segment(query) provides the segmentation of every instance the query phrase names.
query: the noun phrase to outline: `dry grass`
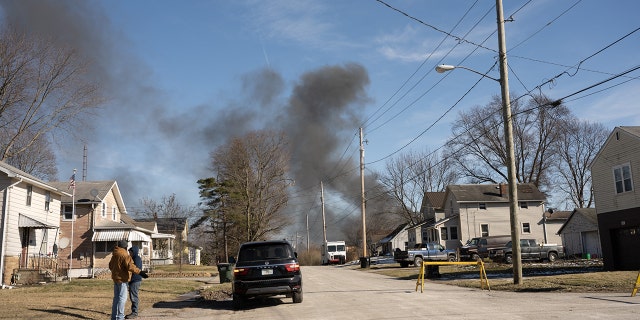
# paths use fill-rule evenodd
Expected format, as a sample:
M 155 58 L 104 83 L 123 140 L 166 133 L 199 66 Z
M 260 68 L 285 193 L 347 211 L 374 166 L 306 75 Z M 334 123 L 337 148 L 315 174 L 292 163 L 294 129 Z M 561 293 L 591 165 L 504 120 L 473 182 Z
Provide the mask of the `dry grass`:
M 489 285 L 492 290 L 532 292 L 602 292 L 631 293 L 638 275 L 638 271 L 622 271 L 608 272 L 602 271 L 601 265 L 596 262 L 582 263 L 527 264 L 523 265 L 523 285 L 517 285 L 513 284 L 513 273 L 510 265 L 487 263 L 485 265 Z M 427 281 L 465 287 L 480 288 L 481 286 L 479 270 L 477 266 L 440 266 L 441 278 L 425 279 Z M 401 268 L 396 264 L 372 266 L 370 271 L 375 272 L 402 279 L 418 279 L 419 268 Z
M 111 306 L 113 295 L 113 282 L 109 279 L 75 279 L 67 283 L 52 283 L 45 285 L 24 286 L 11 289 L 0 290 L 0 301 L 2 301 L 2 310 L 0 318 L 25 319 L 108 319 L 111 313 Z M 208 287 L 215 288 L 222 285 L 211 283 L 212 279 L 197 280 L 192 278 L 153 278 L 161 273 L 172 274 L 178 272 L 178 266 L 164 266 L 153 271 L 150 278 L 144 280 L 140 289 L 140 310 L 150 309 L 155 304 L 175 300 L 179 295 Z M 187 266 L 183 265 L 182 272 L 198 273 L 217 272 L 217 267 Z M 127 302 L 126 313 L 130 312 L 130 302 Z

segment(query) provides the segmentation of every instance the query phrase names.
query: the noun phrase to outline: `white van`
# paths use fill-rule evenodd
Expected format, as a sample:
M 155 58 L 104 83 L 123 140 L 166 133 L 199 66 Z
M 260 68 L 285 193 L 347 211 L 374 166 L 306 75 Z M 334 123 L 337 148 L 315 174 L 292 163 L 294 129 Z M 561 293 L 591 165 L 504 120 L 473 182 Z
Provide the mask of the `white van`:
M 346 261 L 346 248 L 345 241 L 328 241 L 323 245 L 322 252 L 322 265 L 333 264 L 344 264 Z

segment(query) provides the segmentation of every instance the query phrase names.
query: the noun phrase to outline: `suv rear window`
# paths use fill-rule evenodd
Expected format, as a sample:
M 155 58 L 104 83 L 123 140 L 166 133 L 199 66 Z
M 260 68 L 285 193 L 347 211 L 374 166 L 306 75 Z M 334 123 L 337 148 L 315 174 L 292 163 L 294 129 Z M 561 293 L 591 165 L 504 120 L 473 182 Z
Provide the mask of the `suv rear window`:
M 245 246 L 241 251 L 239 255 L 238 262 L 253 261 L 267 260 L 278 259 L 288 259 L 294 257 L 293 250 L 292 252 L 291 247 L 285 244 L 258 244 L 260 243 L 249 246 Z

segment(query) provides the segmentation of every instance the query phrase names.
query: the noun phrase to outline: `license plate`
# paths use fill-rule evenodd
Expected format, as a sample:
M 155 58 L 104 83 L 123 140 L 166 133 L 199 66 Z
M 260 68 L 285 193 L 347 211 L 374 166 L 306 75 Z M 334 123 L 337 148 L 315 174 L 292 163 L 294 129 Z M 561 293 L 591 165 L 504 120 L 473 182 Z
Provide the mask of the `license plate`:
M 273 273 L 273 269 L 262 269 L 261 272 L 262 275 L 272 275 Z

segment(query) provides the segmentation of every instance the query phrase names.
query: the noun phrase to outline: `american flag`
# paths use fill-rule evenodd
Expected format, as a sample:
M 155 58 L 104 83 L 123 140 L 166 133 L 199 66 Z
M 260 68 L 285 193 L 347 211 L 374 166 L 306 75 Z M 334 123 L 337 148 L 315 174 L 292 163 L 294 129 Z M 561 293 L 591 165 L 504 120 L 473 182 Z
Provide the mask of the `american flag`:
M 75 170 L 73 174 L 70 178 L 69 185 L 69 190 L 74 189 L 75 189 Z

